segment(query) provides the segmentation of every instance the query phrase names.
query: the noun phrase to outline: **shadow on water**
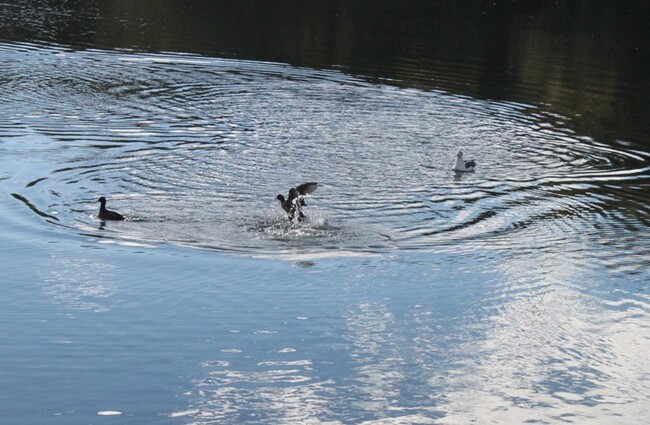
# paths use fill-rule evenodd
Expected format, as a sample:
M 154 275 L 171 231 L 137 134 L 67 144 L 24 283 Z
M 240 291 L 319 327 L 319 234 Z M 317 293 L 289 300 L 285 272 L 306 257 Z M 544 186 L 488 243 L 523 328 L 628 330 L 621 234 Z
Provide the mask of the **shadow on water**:
M 59 219 L 52 215 L 46 213 L 42 211 L 32 204 L 28 199 L 21 195 L 14 193 L 10 194 L 16 199 L 23 203 L 25 205 L 32 211 L 36 214 L 49 220 L 46 220 L 53 224 L 52 220 L 58 223 Z

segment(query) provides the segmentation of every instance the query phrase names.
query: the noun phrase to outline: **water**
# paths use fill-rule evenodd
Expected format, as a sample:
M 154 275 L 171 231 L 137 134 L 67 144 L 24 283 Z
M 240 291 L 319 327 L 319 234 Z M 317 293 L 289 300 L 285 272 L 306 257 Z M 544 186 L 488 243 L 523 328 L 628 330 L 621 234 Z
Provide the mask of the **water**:
M 630 95 L 629 79 L 594 79 L 590 65 L 572 81 L 555 78 L 558 90 L 545 95 L 546 84 L 528 75 L 515 85 L 497 78 L 477 87 L 474 76 L 497 66 L 469 56 L 427 56 L 418 64 L 407 54 L 396 63 L 367 52 L 359 55 L 323 54 L 320 39 L 303 48 L 304 57 L 286 59 L 282 33 L 252 32 L 248 37 L 271 40 L 263 52 L 235 36 L 218 38 L 223 54 L 211 54 L 206 34 L 183 42 L 184 26 L 164 28 L 176 35 L 164 48 L 143 48 L 159 29 L 127 31 L 128 37 L 118 37 L 108 29 L 149 27 L 175 14 L 166 7 L 150 17 L 143 10 L 125 18 L 101 1 L 96 8 L 68 5 L 39 9 L 20 3 L 4 8 L 0 48 L 0 184 L 2 279 L 0 286 L 0 413 L 3 423 L 153 423 L 186 424 L 257 423 L 355 423 L 374 424 L 504 422 L 644 423 L 650 411 L 648 305 L 650 250 L 650 153 L 643 110 L 635 109 L 645 91 Z M 307 200 L 307 221 L 288 224 L 274 196 L 303 181 L 319 181 L 319 187 Z M 552 16 L 533 14 L 531 25 L 513 19 L 517 45 L 545 45 L 544 39 L 524 37 Z M 401 39 L 404 21 L 418 28 L 418 8 L 397 17 L 400 24 L 369 47 Z M 102 223 L 96 217 L 100 194 L 128 220 Z M 336 19 L 355 28 L 382 22 L 375 10 L 366 21 L 337 8 Z M 458 149 L 479 162 L 474 174 L 450 171 Z M 419 52 L 435 35 L 428 30 L 411 40 L 407 52 Z M 584 77 L 590 89 L 574 103 L 575 79 Z M 197 11 L 177 19 L 200 22 L 207 6 L 198 1 Z M 222 22 L 253 20 L 243 7 Z M 567 40 L 584 44 L 580 30 Z M 555 66 L 571 49 L 558 49 Z M 450 27 L 475 14 L 464 11 Z M 625 125 L 612 123 L 627 110 Z M 306 28 L 320 28 L 316 18 Z

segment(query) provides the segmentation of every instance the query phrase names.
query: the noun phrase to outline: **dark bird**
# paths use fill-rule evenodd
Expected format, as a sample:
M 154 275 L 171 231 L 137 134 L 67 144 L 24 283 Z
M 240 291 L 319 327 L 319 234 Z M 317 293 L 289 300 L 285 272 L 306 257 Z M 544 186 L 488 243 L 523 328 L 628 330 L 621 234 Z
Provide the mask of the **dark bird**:
M 122 215 L 114 211 L 106 209 L 106 201 L 105 197 L 101 196 L 97 201 L 101 203 L 98 216 L 102 220 L 113 220 L 117 221 L 126 219 Z
M 282 194 L 278 194 L 276 198 L 280 203 L 283 209 L 287 212 L 289 220 L 293 221 L 296 216 L 296 212 L 298 215 L 298 221 L 300 221 L 306 217 L 304 213 L 302 212 L 301 207 L 306 206 L 304 199 L 305 196 L 315 191 L 317 187 L 317 182 L 307 182 L 290 189 L 286 199 Z

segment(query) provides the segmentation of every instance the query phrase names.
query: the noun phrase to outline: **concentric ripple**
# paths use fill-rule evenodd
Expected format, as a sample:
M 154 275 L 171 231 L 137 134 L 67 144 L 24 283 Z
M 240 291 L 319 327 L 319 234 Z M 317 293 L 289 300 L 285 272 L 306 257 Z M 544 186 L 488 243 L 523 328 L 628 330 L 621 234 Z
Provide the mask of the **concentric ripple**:
M 281 64 L 228 60 L 176 54 L 139 54 L 127 52 L 81 51 L 30 44 L 0 44 L 0 143 L 6 188 L 34 211 L 58 218 L 56 223 L 76 232 L 122 241 L 156 242 L 274 257 L 375 254 L 398 249 L 468 250 L 490 248 L 546 249 L 573 241 L 572 250 L 606 242 L 623 245 L 626 238 L 650 238 L 645 231 L 649 222 L 650 154 L 625 144 L 609 145 L 571 131 L 570 120 L 537 106 L 481 100 L 445 93 L 379 85 L 340 72 L 296 68 Z M 302 181 L 318 181 L 320 186 L 308 202 L 309 221 L 290 226 L 274 198 Z M 125 222 L 102 225 L 94 218 L 99 195 L 108 197 L 110 206 L 131 218 Z M 459 148 L 479 163 L 475 173 L 457 174 L 451 171 L 452 159 Z

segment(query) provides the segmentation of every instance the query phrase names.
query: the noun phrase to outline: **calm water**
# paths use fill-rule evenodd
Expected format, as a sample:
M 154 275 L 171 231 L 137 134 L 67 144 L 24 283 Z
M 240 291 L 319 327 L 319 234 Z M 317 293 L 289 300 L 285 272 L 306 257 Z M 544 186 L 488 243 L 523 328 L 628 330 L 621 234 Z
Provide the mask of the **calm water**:
M 16 2 L 0 6 L 0 325 L 0 422 L 4 424 L 209 424 L 326 423 L 330 424 L 609 423 L 643 424 L 650 413 L 650 295 L 650 155 L 648 46 L 641 42 L 647 6 L 622 7 L 617 1 L 593 5 L 443 6 L 421 1 L 402 9 L 391 3 L 306 2 L 299 7 L 242 2 L 237 6 L 202 1 L 182 10 L 173 3 L 102 1 L 86 4 Z M 274 196 L 303 181 L 319 181 L 319 188 L 307 201 L 308 221 L 290 226 Z M 95 218 L 100 194 L 128 220 L 103 224 Z M 475 173 L 457 174 L 450 170 L 458 149 L 479 162 Z

